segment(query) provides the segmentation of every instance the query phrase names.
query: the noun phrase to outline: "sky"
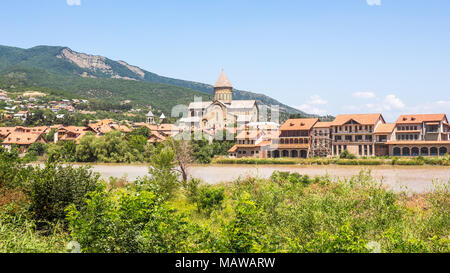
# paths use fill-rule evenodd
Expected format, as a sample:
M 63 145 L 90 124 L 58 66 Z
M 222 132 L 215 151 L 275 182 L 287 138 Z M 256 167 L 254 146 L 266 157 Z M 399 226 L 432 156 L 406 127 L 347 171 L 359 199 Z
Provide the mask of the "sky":
M 382 113 L 387 121 L 395 121 L 399 114 L 416 113 L 450 113 L 450 0 L 444 0 L 215 0 L 3 0 L 0 4 L 0 44 L 28 48 L 39 45 L 67 46 L 76 51 L 105 56 L 114 60 L 122 60 L 160 75 L 211 84 L 213 85 L 223 68 L 235 88 L 264 94 L 309 113 L 319 114 Z

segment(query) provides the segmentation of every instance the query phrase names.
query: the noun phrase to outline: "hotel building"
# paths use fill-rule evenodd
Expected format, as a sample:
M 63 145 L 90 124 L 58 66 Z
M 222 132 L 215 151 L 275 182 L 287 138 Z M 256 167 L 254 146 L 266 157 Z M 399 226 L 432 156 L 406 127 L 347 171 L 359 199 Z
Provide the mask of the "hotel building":
M 423 114 L 421 115 L 403 115 L 399 117 L 395 124 L 395 128 L 392 134 L 391 140 L 387 141 L 387 145 L 389 146 L 389 154 L 395 156 L 442 156 L 450 152 L 450 134 L 449 123 L 446 114 Z
M 379 114 L 364 114 L 342 115 L 338 115 L 335 120 L 331 124 L 331 130 L 333 135 L 332 144 L 332 156 L 339 156 L 344 150 L 348 150 L 351 153 L 357 156 L 375 156 L 375 129 L 381 124 L 385 124 L 383 116 Z

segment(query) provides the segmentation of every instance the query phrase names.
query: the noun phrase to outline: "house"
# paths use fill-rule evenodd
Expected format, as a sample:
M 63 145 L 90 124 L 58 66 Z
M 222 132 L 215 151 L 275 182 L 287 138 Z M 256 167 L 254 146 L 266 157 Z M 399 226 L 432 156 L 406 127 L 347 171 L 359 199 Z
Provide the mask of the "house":
M 446 114 L 422 114 L 420 115 L 403 115 L 398 118 L 395 125 L 391 139 L 386 143 L 389 147 L 389 154 L 396 156 L 442 156 L 450 152 L 450 133 L 448 120 Z
M 71 126 L 62 126 L 56 129 L 54 136 L 54 143 L 56 143 L 60 141 L 74 141 L 78 144 L 80 140 L 86 133 L 90 132 L 93 132 L 89 127 Z
M 14 116 L 14 118 L 18 118 L 22 120 L 23 121 L 25 121 L 30 114 L 29 111 L 20 111 L 12 116 Z
M 265 141 L 264 137 L 264 132 L 260 130 L 251 130 L 250 131 L 248 127 L 247 130 L 241 131 L 236 137 L 236 144 L 231 148 L 228 151 L 229 156 L 237 158 L 248 157 L 264 158 L 267 157 L 267 149 L 263 149 L 262 147 L 270 147 L 270 141 Z
M 375 152 L 374 156 L 388 156 L 389 154 L 389 148 L 387 144 L 387 142 L 392 140 L 392 138 L 393 132 L 395 128 L 395 124 L 393 123 L 380 123 L 376 128 L 374 132 L 375 142 L 375 148 L 374 146 Z
M 32 144 L 38 142 L 45 143 L 45 140 L 42 133 L 20 132 L 15 131 L 6 136 L 1 144 L 4 149 L 10 150 L 14 145 L 18 146 L 20 151 L 26 151 L 29 147 Z
M 311 147 L 311 157 L 326 157 L 331 155 L 332 143 L 332 139 L 331 122 L 326 122 L 318 121 L 313 127 Z
M 312 130 L 314 126 L 320 120 L 317 118 L 306 118 L 302 119 L 288 119 L 280 128 L 280 132 L 278 138 L 273 138 L 270 149 L 268 152 L 268 157 L 277 158 L 282 157 L 301 158 L 305 158 L 310 156 L 311 150 L 311 146 Z
M 379 113 L 374 114 L 356 114 L 338 115 L 335 120 L 331 124 L 331 131 L 333 135 L 332 144 L 332 156 L 338 156 L 345 150 L 357 156 L 373 156 L 375 153 L 375 141 L 374 132 L 379 125 L 385 123 L 383 116 Z

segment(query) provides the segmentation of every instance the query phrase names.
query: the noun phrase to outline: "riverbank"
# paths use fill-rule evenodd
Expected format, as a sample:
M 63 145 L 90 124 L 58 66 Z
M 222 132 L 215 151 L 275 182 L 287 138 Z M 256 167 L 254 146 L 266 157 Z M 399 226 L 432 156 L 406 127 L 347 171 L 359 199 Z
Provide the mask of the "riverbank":
M 345 159 L 337 158 L 277 158 L 239 158 L 217 157 L 212 160 L 212 164 L 236 164 L 259 165 L 357 165 L 362 166 L 385 165 L 412 166 L 431 165 L 450 166 L 450 156 L 447 155 L 443 157 L 416 157 L 406 158 L 402 157 L 370 158 Z
M 249 177 L 268 178 L 274 171 L 289 172 L 293 172 L 312 177 L 321 176 L 329 176 L 332 180 L 349 179 L 353 176 L 359 174 L 361 170 L 369 170 L 372 176 L 378 180 L 387 188 L 399 192 L 406 190 L 412 193 L 423 193 L 432 191 L 435 187 L 435 183 L 449 183 L 450 179 L 450 168 L 446 166 L 406 166 L 390 165 L 368 166 L 336 165 L 244 165 L 209 164 L 205 165 L 190 165 L 189 170 L 189 177 L 200 179 L 206 183 L 214 185 Z M 103 179 L 113 178 L 120 179 L 124 178 L 128 181 L 133 181 L 140 177 L 148 175 L 148 165 L 144 164 L 75 164 L 79 166 L 91 165 L 93 171 L 99 173 Z

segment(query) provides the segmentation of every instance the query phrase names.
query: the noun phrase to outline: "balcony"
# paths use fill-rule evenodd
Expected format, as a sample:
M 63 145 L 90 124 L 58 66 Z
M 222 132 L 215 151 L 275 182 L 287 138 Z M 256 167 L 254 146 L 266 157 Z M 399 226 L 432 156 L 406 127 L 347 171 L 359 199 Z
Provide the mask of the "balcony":
M 336 135 L 337 134 L 348 134 L 352 135 L 365 134 L 373 134 L 373 131 L 363 130 L 359 131 L 351 131 L 353 132 L 348 131 L 344 131 L 332 132 Z

